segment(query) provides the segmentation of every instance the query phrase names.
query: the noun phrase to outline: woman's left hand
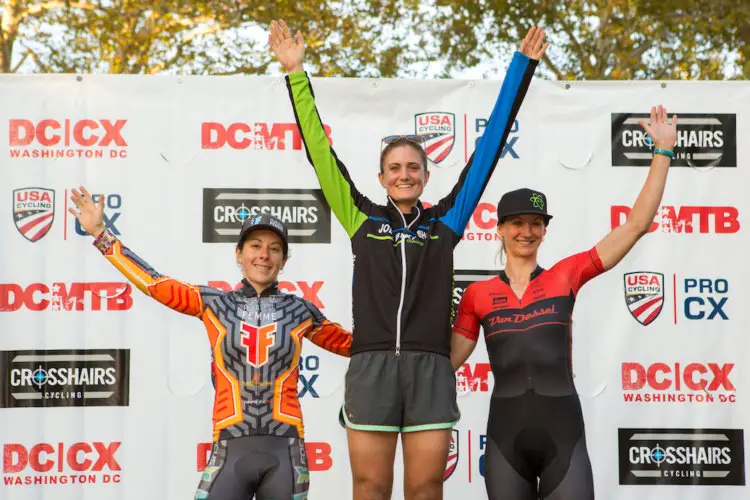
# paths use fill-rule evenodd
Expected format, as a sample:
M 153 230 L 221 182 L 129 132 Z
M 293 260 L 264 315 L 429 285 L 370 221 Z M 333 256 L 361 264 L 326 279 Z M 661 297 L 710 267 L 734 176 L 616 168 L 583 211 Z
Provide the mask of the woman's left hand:
M 653 147 L 673 151 L 677 138 L 676 124 L 677 126 L 677 116 L 673 115 L 671 124 L 667 123 L 667 114 L 666 110 L 663 106 L 651 107 L 650 123 L 647 124 L 643 119 L 638 122 L 654 143 Z

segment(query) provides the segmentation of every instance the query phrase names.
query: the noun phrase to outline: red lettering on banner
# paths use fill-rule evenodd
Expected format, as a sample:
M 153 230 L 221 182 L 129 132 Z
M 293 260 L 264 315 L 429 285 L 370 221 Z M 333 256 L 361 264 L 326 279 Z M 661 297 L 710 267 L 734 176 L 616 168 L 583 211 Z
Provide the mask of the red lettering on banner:
M 326 442 L 312 442 L 305 445 L 308 461 L 308 467 L 311 472 L 331 470 L 333 464 L 331 455 L 332 449 L 330 444 Z
M 28 146 L 36 142 L 42 146 L 48 147 L 57 146 L 77 146 L 90 147 L 94 146 L 105 147 L 112 145 L 123 147 L 128 145 L 123 136 L 122 130 L 128 120 L 99 120 L 85 119 L 74 121 L 70 119 L 65 119 L 61 122 L 54 119 L 42 119 L 36 125 L 31 120 L 23 119 L 9 119 L 9 143 L 10 147 L 19 146 Z
M 489 389 L 489 375 L 491 372 L 491 367 L 489 363 L 475 363 L 473 372 L 470 363 L 465 363 L 456 371 L 457 387 L 458 392 L 487 392 Z
M 649 228 L 649 232 L 654 232 L 661 228 L 661 232 L 678 233 L 696 233 L 705 234 L 709 233 L 724 234 L 737 233 L 740 228 L 738 208 L 728 206 L 712 207 L 690 206 L 675 207 L 664 205 Z M 618 205 L 611 207 L 611 228 L 613 229 L 625 223 L 631 212 L 631 207 Z M 697 224 L 694 223 L 697 216 Z
M 478 229 L 489 230 L 496 229 L 498 222 L 496 215 L 497 211 L 497 207 L 493 204 L 485 202 L 482 202 L 477 205 L 467 226 L 467 229 L 471 228 L 473 223 Z
M 316 281 L 311 284 L 302 281 L 296 282 L 297 286 L 296 286 L 291 282 L 279 282 L 278 286 L 280 290 L 290 292 L 288 293 L 293 293 L 298 290 L 302 294 L 302 298 L 309 301 L 318 308 L 322 309 L 325 307 L 318 295 L 324 283 L 323 281 Z
M 28 448 L 21 444 L 12 443 L 3 445 L 3 471 L 6 475 L 19 473 L 30 467 L 35 472 L 45 473 L 51 471 L 54 467 L 59 472 L 63 472 L 66 466 L 70 471 L 81 472 L 87 471 L 100 472 L 106 467 L 111 471 L 120 471 L 121 467 L 114 457 L 122 442 L 114 442 L 107 444 L 100 442 L 91 443 L 79 442 L 66 447 L 64 443 L 58 443 L 54 446 L 48 443 L 41 443 Z
M 729 376 L 735 365 L 730 363 L 720 365 L 716 363 L 688 363 L 683 369 L 679 362 L 672 365 L 659 362 L 646 367 L 639 363 L 625 362 L 622 365 L 622 388 L 626 391 L 639 391 L 647 387 L 653 390 L 662 391 L 670 389 L 681 390 L 682 385 L 691 391 L 716 391 L 721 389 L 732 392 L 736 390 Z
M 226 146 L 236 150 L 241 150 L 251 148 L 258 150 L 301 150 L 303 146 L 301 133 L 296 123 L 273 123 L 261 122 L 252 124 L 246 123 L 234 123 L 227 125 L 216 122 L 202 122 L 201 127 L 201 139 L 202 149 L 220 149 Z M 330 126 L 324 124 L 324 129 L 330 144 L 333 144 Z M 286 140 L 291 136 L 291 141 Z
M 468 221 L 462 239 L 470 241 L 499 241 L 500 237 L 497 233 L 496 229 L 498 222 L 496 214 L 497 210 L 496 205 L 486 202 L 479 202 Z
M 450 125 L 452 124 L 451 120 L 448 116 L 444 115 L 442 117 L 438 115 L 427 115 L 423 114 L 418 116 L 418 125 Z
M 660 281 L 658 277 L 654 275 L 634 274 L 630 274 L 626 276 L 627 284 L 629 286 L 643 285 L 644 286 L 657 285 L 661 285 Z
M 96 282 L 86 283 L 76 282 L 69 284 L 62 282 L 56 282 L 50 287 L 42 283 L 34 283 L 24 287 L 14 283 L 6 284 L 0 284 L 0 312 L 14 312 L 25 306 L 30 311 L 44 311 L 52 306 L 53 310 L 78 311 L 88 310 L 97 311 L 102 310 L 102 298 L 107 298 L 105 307 L 106 311 L 120 311 L 129 310 L 132 306 L 132 288 L 129 283 L 119 282 Z M 88 305 L 85 297 L 89 298 Z
M 294 293 L 313 304 L 320 309 L 326 308 L 319 296 L 320 291 L 324 284 L 324 281 L 316 281 L 311 283 L 303 281 L 294 282 L 286 281 L 279 281 L 278 286 L 280 291 L 288 293 Z M 208 281 L 207 286 L 227 292 L 233 290 L 237 290 L 243 287 L 241 282 L 237 283 L 233 288 L 227 281 Z

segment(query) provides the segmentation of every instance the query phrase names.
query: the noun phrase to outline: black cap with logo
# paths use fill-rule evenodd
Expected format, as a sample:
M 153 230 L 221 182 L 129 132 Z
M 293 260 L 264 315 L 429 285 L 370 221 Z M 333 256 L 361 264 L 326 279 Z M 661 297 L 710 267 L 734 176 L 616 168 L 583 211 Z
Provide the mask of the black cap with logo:
M 238 241 L 238 243 L 242 243 L 252 231 L 263 229 L 272 231 L 279 235 L 282 241 L 283 246 L 284 256 L 288 255 L 288 231 L 286 226 L 281 220 L 274 216 L 269 214 L 262 214 L 249 217 L 243 222 Z
M 504 194 L 499 201 L 497 211 L 498 219 L 498 223 L 502 223 L 507 218 L 511 216 L 529 214 L 534 214 L 544 216 L 546 226 L 552 217 L 547 211 L 547 200 L 545 195 L 539 191 L 535 191 L 527 188 L 517 189 Z

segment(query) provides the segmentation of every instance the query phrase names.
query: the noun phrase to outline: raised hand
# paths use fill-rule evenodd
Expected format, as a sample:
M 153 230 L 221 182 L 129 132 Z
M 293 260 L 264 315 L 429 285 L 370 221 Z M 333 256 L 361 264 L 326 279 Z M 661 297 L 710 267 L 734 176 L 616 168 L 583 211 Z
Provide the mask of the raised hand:
M 71 190 L 71 201 L 75 204 L 76 208 L 68 208 L 68 211 L 77 218 L 82 228 L 95 238 L 104 231 L 106 227 L 104 223 L 104 196 L 101 196 L 98 203 L 94 203 L 91 194 L 87 191 L 85 187 L 81 186 L 79 191 L 75 188 Z
M 666 149 L 672 151 L 676 143 L 677 137 L 676 124 L 677 126 L 677 116 L 673 115 L 671 124 L 667 124 L 667 114 L 666 110 L 663 106 L 651 107 L 650 123 L 646 123 L 644 120 L 640 120 L 639 124 L 652 140 L 655 148 Z
M 522 42 L 519 51 L 528 57 L 534 60 L 540 60 L 549 45 L 549 42 L 545 42 L 545 33 L 542 27 L 537 26 L 531 28 Z
M 305 48 L 301 32 L 297 31 L 296 36 L 296 40 L 291 35 L 286 23 L 282 20 L 278 22 L 275 20 L 270 23 L 269 44 L 279 61 L 288 73 L 303 71 L 303 63 Z

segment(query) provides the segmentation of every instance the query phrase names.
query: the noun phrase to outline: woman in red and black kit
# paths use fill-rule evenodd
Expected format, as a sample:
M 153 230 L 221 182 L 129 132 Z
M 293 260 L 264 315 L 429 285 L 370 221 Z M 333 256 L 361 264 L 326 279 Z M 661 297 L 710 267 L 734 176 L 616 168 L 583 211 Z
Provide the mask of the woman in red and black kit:
M 580 403 L 573 381 L 571 362 L 571 317 L 577 293 L 585 283 L 616 265 L 648 230 L 660 205 L 676 138 L 676 115 L 668 125 L 666 110 L 660 106 L 651 110 L 650 123 L 639 122 L 654 142 L 653 158 L 648 176 L 626 223 L 614 229 L 591 249 L 561 260 L 549 269 L 544 269 L 537 264 L 537 254 L 550 220 L 545 194 L 528 189 L 521 189 L 504 194 L 498 205 L 498 231 L 507 260 L 504 270 L 490 280 L 472 283 L 464 292 L 453 328 L 451 359 L 454 369 L 460 367 L 474 350 L 481 325 L 495 382 L 491 400 L 487 431 L 488 442 L 485 458 L 485 482 L 489 500 L 589 500 L 594 498 L 592 470 L 586 446 L 584 425 Z

